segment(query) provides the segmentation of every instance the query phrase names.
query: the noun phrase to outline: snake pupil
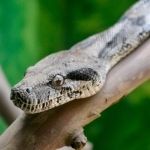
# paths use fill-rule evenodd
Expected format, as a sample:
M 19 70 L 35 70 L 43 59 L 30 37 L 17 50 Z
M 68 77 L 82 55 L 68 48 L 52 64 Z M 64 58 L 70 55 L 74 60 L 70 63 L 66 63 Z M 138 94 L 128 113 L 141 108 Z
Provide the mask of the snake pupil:
M 59 75 L 56 75 L 53 79 L 53 81 L 54 85 L 59 86 L 60 86 L 64 83 L 64 79 L 63 76 Z

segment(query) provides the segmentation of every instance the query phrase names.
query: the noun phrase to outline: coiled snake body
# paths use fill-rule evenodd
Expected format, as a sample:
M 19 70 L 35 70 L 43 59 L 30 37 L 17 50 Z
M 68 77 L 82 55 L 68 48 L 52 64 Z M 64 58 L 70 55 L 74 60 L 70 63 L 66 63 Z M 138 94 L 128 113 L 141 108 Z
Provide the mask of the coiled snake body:
M 131 52 L 145 40 L 150 36 L 150 0 L 141 0 L 131 7 L 116 24 L 107 30 L 101 33 L 94 35 L 79 43 L 74 46 L 68 51 L 62 51 L 48 56 L 40 61 L 34 66 L 29 67 L 26 72 L 25 77 L 16 85 L 12 88 L 11 93 L 11 99 L 15 105 L 23 110 L 27 113 L 33 114 L 41 112 L 50 109 L 68 102 L 73 100 L 87 97 L 91 96 L 95 94 L 100 90 L 103 85 L 105 81 L 106 76 L 108 72 L 114 65 Z

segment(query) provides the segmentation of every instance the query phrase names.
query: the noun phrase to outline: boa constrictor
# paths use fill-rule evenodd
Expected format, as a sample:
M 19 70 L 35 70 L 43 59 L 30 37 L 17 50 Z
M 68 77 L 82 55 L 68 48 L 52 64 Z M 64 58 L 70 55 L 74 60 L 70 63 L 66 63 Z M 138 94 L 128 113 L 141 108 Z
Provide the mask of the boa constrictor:
M 93 95 L 97 93 L 102 87 L 105 81 L 106 76 L 109 70 L 118 62 L 123 58 L 133 51 L 137 47 L 145 40 L 150 36 L 150 0 L 141 0 L 133 5 L 121 18 L 116 24 L 105 31 L 92 36 L 77 44 L 71 48 L 67 51 L 62 51 L 48 56 L 40 61 L 34 66 L 29 67 L 26 72 L 24 78 L 16 85 L 12 88 L 11 93 L 11 99 L 15 105 L 23 110 L 27 113 L 32 114 L 42 112 L 47 110 L 58 106 L 71 101 L 77 99 L 88 97 Z

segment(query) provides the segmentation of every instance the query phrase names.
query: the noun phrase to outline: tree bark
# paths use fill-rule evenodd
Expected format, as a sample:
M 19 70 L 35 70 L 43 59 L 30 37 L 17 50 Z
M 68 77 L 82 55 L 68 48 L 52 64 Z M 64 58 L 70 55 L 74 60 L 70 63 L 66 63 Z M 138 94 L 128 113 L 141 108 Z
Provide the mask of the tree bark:
M 132 53 L 120 62 L 108 73 L 105 85 L 103 87 L 99 93 L 93 96 L 88 98 L 75 100 L 51 110 L 41 113 L 32 115 L 28 115 L 23 112 L 18 118 L 4 133 L 1 137 L 0 142 L 0 149 L 7 150 L 9 149 L 14 150 L 19 150 L 20 148 L 23 150 L 29 149 L 30 150 L 54 150 L 58 148 L 62 147 L 66 145 L 70 145 L 72 135 L 76 129 L 79 129 L 91 122 L 95 119 L 100 116 L 99 114 L 104 110 L 120 100 L 123 97 L 129 93 L 138 86 L 142 83 L 150 78 L 150 38 Z

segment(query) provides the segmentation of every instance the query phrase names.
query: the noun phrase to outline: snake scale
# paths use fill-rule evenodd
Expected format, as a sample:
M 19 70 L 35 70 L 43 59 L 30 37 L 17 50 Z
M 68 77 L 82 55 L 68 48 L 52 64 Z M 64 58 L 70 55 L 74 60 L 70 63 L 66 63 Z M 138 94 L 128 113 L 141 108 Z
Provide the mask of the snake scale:
M 33 66 L 29 67 L 26 72 L 24 78 L 17 84 L 12 88 L 11 93 L 11 99 L 16 106 L 20 108 L 27 113 L 32 114 L 42 112 L 53 108 L 76 99 L 88 97 L 93 95 L 97 93 L 102 87 L 105 82 L 106 76 L 109 70 L 117 63 L 123 58 L 133 51 L 137 47 L 145 40 L 150 37 L 150 0 L 140 0 L 129 9 L 121 18 L 118 22 L 107 30 L 101 33 L 96 34 L 78 43 L 67 51 L 63 51 L 56 53 L 50 55 L 46 57 Z

